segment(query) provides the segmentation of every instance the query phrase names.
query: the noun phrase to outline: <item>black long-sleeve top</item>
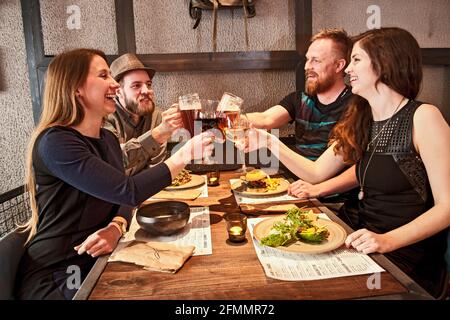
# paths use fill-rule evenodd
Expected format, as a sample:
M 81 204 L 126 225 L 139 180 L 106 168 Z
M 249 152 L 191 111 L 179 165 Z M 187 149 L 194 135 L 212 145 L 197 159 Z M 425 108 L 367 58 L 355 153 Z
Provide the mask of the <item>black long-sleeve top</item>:
M 35 173 L 39 219 L 36 235 L 28 245 L 21 261 L 16 279 L 16 297 L 25 299 L 70 298 L 75 294 L 77 285 L 76 273 L 80 270 L 80 281 L 84 279 L 95 261 L 92 257 L 86 254 L 79 256 L 73 247 L 81 244 L 89 235 L 106 226 L 114 216 L 120 215 L 130 220 L 132 207 L 139 204 L 171 183 L 171 174 L 167 166 L 163 163 L 143 171 L 134 176 L 127 176 L 124 171 L 121 149 L 116 137 L 106 129 L 102 129 L 99 139 L 84 136 L 74 129 L 63 127 L 54 127 L 44 131 L 36 141 L 33 153 L 33 168 Z M 71 276 L 69 286 L 67 278 Z

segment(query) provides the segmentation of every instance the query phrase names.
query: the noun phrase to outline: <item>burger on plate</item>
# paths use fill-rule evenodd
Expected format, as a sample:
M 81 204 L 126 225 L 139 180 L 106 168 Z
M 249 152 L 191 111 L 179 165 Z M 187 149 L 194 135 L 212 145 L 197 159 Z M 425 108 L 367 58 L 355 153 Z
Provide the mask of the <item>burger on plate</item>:
M 247 187 L 251 189 L 253 191 L 261 190 L 262 191 L 267 191 L 268 184 L 267 183 L 267 175 L 263 170 L 259 169 L 255 169 L 246 173 L 245 177 L 241 177 L 246 183 Z

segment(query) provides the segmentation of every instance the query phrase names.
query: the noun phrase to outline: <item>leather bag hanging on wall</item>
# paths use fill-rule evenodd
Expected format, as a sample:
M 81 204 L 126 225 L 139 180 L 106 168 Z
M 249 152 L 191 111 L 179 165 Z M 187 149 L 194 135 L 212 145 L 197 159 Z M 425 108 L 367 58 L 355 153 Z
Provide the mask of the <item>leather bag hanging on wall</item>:
M 189 11 L 191 18 L 196 19 L 193 29 L 197 28 L 200 22 L 202 14 L 202 10 L 213 10 L 213 51 L 215 52 L 217 48 L 217 15 L 218 9 L 225 8 L 243 8 L 244 13 L 245 38 L 247 49 L 249 46 L 247 20 L 249 18 L 254 17 L 256 13 L 254 4 L 255 0 L 190 0 L 189 7 Z

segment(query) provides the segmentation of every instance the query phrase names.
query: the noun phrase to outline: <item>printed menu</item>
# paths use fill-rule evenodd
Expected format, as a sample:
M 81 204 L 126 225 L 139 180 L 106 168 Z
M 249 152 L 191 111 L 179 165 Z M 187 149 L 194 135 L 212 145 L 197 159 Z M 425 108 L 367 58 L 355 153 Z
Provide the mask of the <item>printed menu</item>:
M 360 253 L 355 250 L 342 247 L 326 253 L 316 254 L 306 254 L 286 252 L 270 247 L 261 245 L 253 236 L 253 229 L 256 224 L 265 218 L 253 218 L 248 220 L 248 224 L 249 230 L 252 236 L 254 247 L 260 262 L 264 269 L 266 276 L 276 279 L 290 281 L 295 281 L 314 280 L 357 275 L 378 273 L 385 271 L 366 254 Z M 320 218 L 329 219 L 325 214 L 320 214 Z

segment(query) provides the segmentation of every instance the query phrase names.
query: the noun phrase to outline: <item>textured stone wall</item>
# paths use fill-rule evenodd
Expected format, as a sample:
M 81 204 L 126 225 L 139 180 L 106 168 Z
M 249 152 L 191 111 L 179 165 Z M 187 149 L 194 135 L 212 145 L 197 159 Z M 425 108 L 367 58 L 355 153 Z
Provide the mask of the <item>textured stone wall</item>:
M 189 15 L 188 0 L 134 0 L 137 53 L 171 53 L 212 52 L 212 34 L 213 26 L 212 11 L 202 11 L 201 21 L 197 29 L 193 30 L 194 21 Z M 247 20 L 248 26 L 249 48 L 246 48 L 243 9 L 223 9 L 218 12 L 217 25 L 217 51 L 247 51 L 295 50 L 294 0 L 256 0 L 256 16 Z
M 0 194 L 11 189 L 23 184 L 26 143 L 33 127 L 33 120 L 30 93 L 26 60 L 26 56 L 21 12 L 19 0 L 0 0 L 0 124 Z
M 351 35 L 355 35 L 367 30 L 367 21 L 371 22 L 373 13 L 368 6 L 374 5 L 378 6 L 381 26 L 395 26 L 404 28 L 413 34 L 422 48 L 450 48 L 450 5 L 450 0 L 433 0 L 429 1 L 417 0 L 313 0 L 313 34 L 322 28 L 339 26 L 343 28 Z M 424 66 L 424 79 L 421 92 L 418 99 L 437 105 L 450 124 L 449 75 L 449 68 L 438 66 Z
M 403 27 L 412 33 L 418 41 L 421 47 L 427 48 L 440 47 L 450 47 L 450 35 L 448 31 L 450 27 L 450 1 L 446 0 L 431 0 L 429 1 L 419 0 L 313 0 L 313 33 L 323 27 L 340 26 L 346 29 L 349 34 L 357 34 L 363 31 L 367 30 L 367 21 L 373 14 L 369 7 L 374 5 L 378 7 L 380 11 L 381 25 L 386 27 L 391 26 Z M 371 13 L 367 13 L 368 8 Z
M 44 41 L 44 49 L 46 54 L 50 55 L 54 55 L 63 51 L 75 48 L 82 47 L 94 48 L 103 50 L 107 54 L 117 54 L 117 42 L 115 16 L 114 0 L 40 0 L 42 26 Z M 70 16 L 75 16 L 79 13 L 79 24 L 71 23 Z M 70 10 L 70 6 L 78 6 L 77 12 Z M 69 7 L 69 13 L 67 12 Z
M 450 67 L 429 66 L 425 66 L 423 70 L 423 80 L 422 89 L 418 97 L 418 100 L 436 105 L 441 111 L 449 124 L 450 124 L 450 92 L 449 88 L 450 84 Z

